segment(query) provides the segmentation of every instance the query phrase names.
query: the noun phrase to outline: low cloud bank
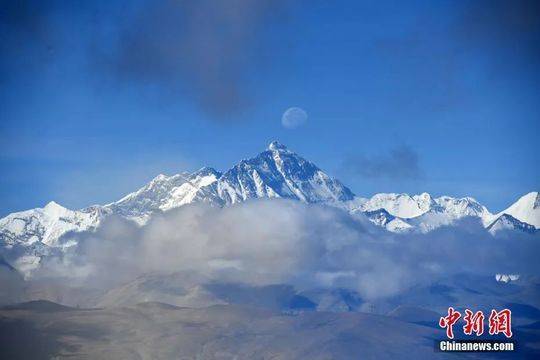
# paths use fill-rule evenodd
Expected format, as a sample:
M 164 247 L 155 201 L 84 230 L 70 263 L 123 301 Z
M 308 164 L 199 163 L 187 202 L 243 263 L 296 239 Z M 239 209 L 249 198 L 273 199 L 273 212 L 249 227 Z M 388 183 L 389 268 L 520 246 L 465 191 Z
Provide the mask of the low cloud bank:
M 534 259 L 540 249 L 538 236 L 516 235 L 509 237 L 491 237 L 477 220 L 465 219 L 451 227 L 444 227 L 427 234 L 391 234 L 373 225 L 362 216 L 353 217 L 339 209 L 284 200 L 260 200 L 220 209 L 201 204 L 186 206 L 154 217 L 146 226 L 141 227 L 120 218 L 110 217 L 94 232 L 71 234 L 64 240 L 76 240 L 79 244 L 61 258 L 48 258 L 38 276 L 47 277 L 63 277 L 72 281 L 95 286 L 109 287 L 132 279 L 139 275 L 152 272 L 165 273 L 186 271 L 213 281 L 242 283 L 252 285 L 264 285 L 280 283 L 292 284 L 300 289 L 314 287 L 344 287 L 356 290 L 367 300 L 394 295 L 411 286 L 443 276 L 466 272 L 482 275 L 501 273 L 540 274 L 538 262 Z

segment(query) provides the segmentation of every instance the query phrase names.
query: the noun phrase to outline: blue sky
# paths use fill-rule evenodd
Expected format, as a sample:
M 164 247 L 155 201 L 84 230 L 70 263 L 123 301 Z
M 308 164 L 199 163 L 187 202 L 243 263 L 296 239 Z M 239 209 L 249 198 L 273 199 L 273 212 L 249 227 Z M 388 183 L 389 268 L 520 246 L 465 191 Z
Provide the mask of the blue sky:
M 174 173 L 209 166 L 222 170 L 263 150 L 275 138 L 344 182 L 358 195 L 369 196 L 378 192 L 429 192 L 434 195 L 473 196 L 494 211 L 501 210 L 523 194 L 540 188 L 539 152 L 540 36 L 539 6 L 533 1 L 300 1 L 294 2 L 237 0 L 97 2 L 28 1 L 1 2 L 0 23 L 0 191 L 0 214 L 41 206 L 52 200 L 72 208 L 113 201 L 143 185 L 159 173 Z M 281 125 L 282 112 L 292 106 L 303 108 L 309 115 L 306 123 L 292 130 Z

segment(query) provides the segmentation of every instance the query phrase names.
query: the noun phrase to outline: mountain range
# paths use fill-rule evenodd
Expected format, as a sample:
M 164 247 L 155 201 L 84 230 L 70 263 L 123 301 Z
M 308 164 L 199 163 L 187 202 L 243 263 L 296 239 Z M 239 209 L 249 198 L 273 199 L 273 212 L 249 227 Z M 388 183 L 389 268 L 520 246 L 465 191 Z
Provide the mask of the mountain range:
M 407 194 L 381 193 L 368 198 L 359 197 L 338 180 L 331 177 L 311 162 L 305 159 L 274 140 L 263 152 L 252 158 L 241 161 L 223 173 L 207 166 L 192 173 L 185 172 L 169 176 L 160 174 L 143 187 L 114 202 L 104 205 L 96 205 L 78 210 L 70 210 L 52 201 L 44 207 L 10 214 L 0 220 L 0 254 L 22 273 L 27 274 L 38 267 L 41 257 L 62 252 L 74 245 L 73 240 L 63 235 L 70 232 L 91 231 L 97 228 L 104 218 L 114 214 L 143 225 L 155 214 L 190 204 L 199 202 L 221 207 L 261 198 L 279 198 L 290 199 L 310 204 L 319 204 L 341 208 L 354 216 L 365 216 L 376 225 L 393 232 L 428 232 L 441 226 L 450 225 L 459 219 L 467 217 L 478 218 L 486 229 L 493 234 L 503 231 L 537 232 L 540 227 L 540 193 L 531 192 L 523 196 L 505 210 L 495 214 L 471 197 L 457 198 L 445 196 L 435 198 L 427 193 L 412 196 Z

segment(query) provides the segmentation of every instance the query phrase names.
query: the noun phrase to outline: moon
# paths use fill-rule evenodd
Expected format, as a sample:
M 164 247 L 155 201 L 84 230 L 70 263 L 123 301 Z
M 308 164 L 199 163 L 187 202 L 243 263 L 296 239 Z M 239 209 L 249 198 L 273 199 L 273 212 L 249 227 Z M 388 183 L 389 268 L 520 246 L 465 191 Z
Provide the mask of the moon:
M 289 129 L 293 129 L 298 127 L 304 124 L 308 120 L 308 115 L 306 111 L 301 108 L 297 107 L 290 107 L 283 113 L 281 121 L 283 126 Z

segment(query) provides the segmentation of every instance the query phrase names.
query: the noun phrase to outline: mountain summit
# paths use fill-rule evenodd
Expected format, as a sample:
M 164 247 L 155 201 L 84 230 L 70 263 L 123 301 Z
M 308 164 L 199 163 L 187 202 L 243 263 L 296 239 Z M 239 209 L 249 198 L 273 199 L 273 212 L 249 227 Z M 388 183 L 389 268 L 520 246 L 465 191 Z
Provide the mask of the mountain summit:
M 519 199 L 513 204 L 509 207 L 498 214 L 499 216 L 505 214 L 509 215 L 518 220 L 525 223 L 532 225 L 537 228 L 540 228 L 540 192 L 530 192 Z
M 272 151 L 283 150 L 287 150 L 287 148 L 286 146 L 282 144 L 277 141 L 273 141 L 269 144 L 268 149 L 268 150 Z
M 286 198 L 298 200 L 309 203 L 322 203 L 353 200 L 354 195 L 351 191 L 337 180 L 332 178 L 312 163 L 303 158 L 276 141 L 272 141 L 267 150 L 250 159 L 243 160 L 225 173 L 218 181 L 218 193 L 227 205 L 255 198 Z
M 352 200 L 355 194 L 337 180 L 330 177 L 315 165 L 288 149 L 277 141 L 272 141 L 266 150 L 252 158 L 241 161 L 223 174 L 207 166 L 191 174 L 183 173 L 170 176 L 160 175 L 142 188 L 107 206 L 112 212 L 143 223 L 155 211 L 166 211 L 189 203 L 204 202 L 220 207 L 258 198 L 286 198 L 311 203 L 328 203 Z

